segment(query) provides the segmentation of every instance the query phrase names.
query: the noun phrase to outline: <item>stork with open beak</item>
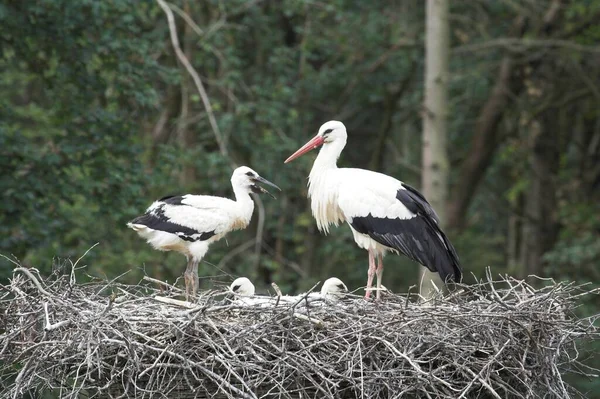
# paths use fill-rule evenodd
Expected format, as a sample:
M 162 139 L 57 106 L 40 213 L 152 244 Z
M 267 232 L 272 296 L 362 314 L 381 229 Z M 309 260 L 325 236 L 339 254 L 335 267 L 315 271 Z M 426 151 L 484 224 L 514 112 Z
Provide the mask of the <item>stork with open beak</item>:
M 337 161 L 347 142 L 347 133 L 344 124 L 338 121 L 329 121 L 321 126 L 317 135 L 284 161 L 287 163 L 316 148 L 322 147 L 315 160 L 309 176 L 308 193 L 311 203 L 311 208 L 319 230 L 327 234 L 331 225 L 347 222 L 351 228 L 356 244 L 360 247 L 367 250 L 369 255 L 369 264 L 365 298 L 370 298 L 374 274 L 377 276 L 377 298 L 380 297 L 383 269 L 383 256 L 389 251 L 402 254 L 423 265 L 433 272 L 438 272 L 443 281 L 453 280 L 459 282 L 462 276 L 458 255 L 451 243 L 440 227 L 438 216 L 422 194 L 412 187 L 392 177 L 376 172 L 353 168 L 337 168 Z
M 195 296 L 199 285 L 198 272 L 198 264 L 206 254 L 210 245 L 224 237 L 229 231 L 247 228 L 255 207 L 249 193 L 265 193 L 276 198 L 258 183 L 266 184 L 280 190 L 276 185 L 261 177 L 258 173 L 246 166 L 242 166 L 234 170 L 231 179 L 235 200 L 214 196 L 186 194 L 186 195 L 164 197 L 155 202 L 147 209 L 145 214 L 138 217 L 127 224 L 156 249 L 163 251 L 174 251 L 184 254 L 188 261 L 184 277 L 188 299 Z

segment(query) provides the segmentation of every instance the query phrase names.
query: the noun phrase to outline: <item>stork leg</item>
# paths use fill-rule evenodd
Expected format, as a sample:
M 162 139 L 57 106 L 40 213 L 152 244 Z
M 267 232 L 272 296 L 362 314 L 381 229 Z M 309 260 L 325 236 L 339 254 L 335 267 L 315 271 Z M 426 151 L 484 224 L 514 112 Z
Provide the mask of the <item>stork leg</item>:
M 377 282 L 377 289 L 376 298 L 379 299 L 381 294 L 382 281 L 382 277 L 384 268 L 383 263 L 383 256 L 381 253 L 377 255 L 378 265 L 376 270 Z
M 192 257 L 188 257 L 188 261 L 186 269 L 184 275 L 186 290 L 186 298 L 189 302 L 194 297 L 197 289 L 197 261 Z
M 199 287 L 199 281 L 198 268 L 199 260 L 195 259 L 193 261 L 193 270 L 192 268 L 193 274 L 192 278 L 193 284 L 193 288 L 192 295 L 195 300 Z
M 369 256 L 369 262 L 368 277 L 365 296 L 365 299 L 369 299 L 370 297 L 373 278 L 375 274 L 376 270 L 375 260 L 375 256 L 372 250 L 368 250 Z

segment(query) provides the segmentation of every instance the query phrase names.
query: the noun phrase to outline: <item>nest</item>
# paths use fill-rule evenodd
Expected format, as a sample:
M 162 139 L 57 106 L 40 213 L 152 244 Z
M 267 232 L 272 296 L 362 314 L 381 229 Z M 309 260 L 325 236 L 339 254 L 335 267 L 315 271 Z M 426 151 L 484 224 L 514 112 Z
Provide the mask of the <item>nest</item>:
M 553 284 L 537 289 L 523 281 L 505 277 L 493 282 L 491 277 L 474 285 L 457 287 L 453 294 L 421 305 L 407 296 L 385 293 L 380 301 L 368 301 L 352 295 L 334 302 L 327 300 L 309 302 L 306 295 L 293 302 L 274 299 L 272 303 L 250 305 L 224 299 L 224 290 L 203 292 L 194 304 L 174 299 L 182 293 L 174 287 L 154 282 L 129 287 L 115 282 L 76 283 L 73 272 L 43 279 L 36 270 L 17 267 L 9 285 L 0 286 L 0 397 L 15 397 L 52 391 L 62 397 L 319 398 L 522 398 L 583 396 L 565 384 L 564 372 L 594 373 L 580 363 L 580 342 L 599 338 L 594 318 L 576 318 L 573 313 L 582 296 L 596 293 L 574 284 Z

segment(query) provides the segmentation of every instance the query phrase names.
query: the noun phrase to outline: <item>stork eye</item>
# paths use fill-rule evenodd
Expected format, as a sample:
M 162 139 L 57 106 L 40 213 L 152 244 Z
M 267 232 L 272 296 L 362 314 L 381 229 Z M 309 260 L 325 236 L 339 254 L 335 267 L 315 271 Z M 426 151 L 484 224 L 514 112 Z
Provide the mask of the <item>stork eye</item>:
M 253 177 L 254 175 L 254 173 L 249 171 L 250 172 L 246 172 L 246 175 L 250 177 Z
M 346 289 L 345 285 L 341 284 L 339 284 L 337 285 L 338 289 L 342 290 L 346 290 L 347 288 Z
M 234 292 L 237 292 L 241 287 L 241 285 L 236 285 L 232 287 L 232 291 Z
M 328 130 L 324 131 L 323 135 L 326 135 L 332 132 L 334 130 L 330 128 L 331 129 L 326 129 Z

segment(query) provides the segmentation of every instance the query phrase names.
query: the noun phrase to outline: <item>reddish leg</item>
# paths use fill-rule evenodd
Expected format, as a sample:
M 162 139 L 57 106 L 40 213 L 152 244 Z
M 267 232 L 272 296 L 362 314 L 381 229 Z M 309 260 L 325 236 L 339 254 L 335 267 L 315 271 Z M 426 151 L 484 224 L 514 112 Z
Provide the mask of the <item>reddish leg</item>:
M 378 263 L 377 270 L 376 268 L 377 282 L 377 289 L 376 298 L 379 299 L 381 294 L 382 281 L 382 277 L 384 268 L 383 263 L 383 256 L 380 252 L 377 257 Z
M 375 258 L 374 253 L 370 250 L 368 251 L 369 255 L 369 262 L 368 277 L 366 289 L 365 299 L 369 299 L 371 292 L 372 282 L 376 271 Z

